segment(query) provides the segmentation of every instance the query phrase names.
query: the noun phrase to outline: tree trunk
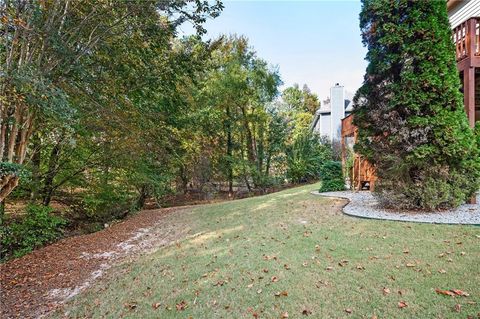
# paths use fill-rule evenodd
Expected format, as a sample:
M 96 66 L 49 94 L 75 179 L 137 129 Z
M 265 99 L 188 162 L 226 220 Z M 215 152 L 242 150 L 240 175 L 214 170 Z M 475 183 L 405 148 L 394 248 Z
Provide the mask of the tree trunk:
M 229 197 L 233 197 L 233 176 L 232 157 L 233 149 L 231 121 L 230 106 L 227 106 L 226 110 L 227 116 L 227 121 L 226 125 L 227 133 L 227 157 L 228 169 L 227 167 L 228 172 L 227 175 L 228 181 Z
M 41 182 L 40 178 L 41 172 L 40 173 L 41 157 L 41 142 L 39 136 L 36 134 L 32 140 L 33 152 L 31 160 L 32 170 L 32 180 L 33 184 L 30 195 L 30 200 L 35 201 L 38 199 L 41 186 Z
M 142 185 L 139 191 L 139 196 L 137 200 L 136 207 L 141 210 L 144 207 L 146 199 L 147 199 L 148 195 L 148 193 L 146 185 Z
M 47 171 L 45 175 L 43 188 L 42 193 L 42 202 L 44 206 L 48 206 L 51 200 L 52 195 L 54 190 L 53 183 L 54 179 L 58 172 L 58 163 L 61 152 L 63 138 L 62 136 L 53 147 L 50 153 L 49 162 Z

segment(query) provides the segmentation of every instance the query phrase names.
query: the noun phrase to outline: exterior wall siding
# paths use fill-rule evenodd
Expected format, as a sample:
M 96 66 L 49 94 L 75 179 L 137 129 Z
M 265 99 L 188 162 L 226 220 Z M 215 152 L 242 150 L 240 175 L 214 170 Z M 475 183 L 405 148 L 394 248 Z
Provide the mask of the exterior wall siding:
M 330 139 L 331 135 L 331 116 L 329 115 L 322 115 L 320 118 L 319 122 L 320 124 L 320 129 L 318 130 L 321 136 L 328 136 Z
M 472 17 L 480 17 L 480 0 L 464 0 L 453 9 L 449 13 L 449 18 L 452 29 L 453 28 Z
M 345 94 L 344 87 L 336 85 L 336 86 L 332 87 L 330 92 L 331 102 L 331 134 L 332 140 L 341 140 L 341 122 L 345 115 Z

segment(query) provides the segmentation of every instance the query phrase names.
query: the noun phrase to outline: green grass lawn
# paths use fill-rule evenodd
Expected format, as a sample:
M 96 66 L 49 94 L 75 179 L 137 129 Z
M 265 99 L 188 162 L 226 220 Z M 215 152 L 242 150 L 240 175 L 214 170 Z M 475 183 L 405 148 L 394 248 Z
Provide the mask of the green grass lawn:
M 191 235 L 177 243 L 118 266 L 105 278 L 89 290 L 70 301 L 55 316 L 87 317 L 130 318 L 273 318 L 300 318 L 306 316 L 317 318 L 456 318 L 476 317 L 480 310 L 480 228 L 472 226 L 434 225 L 359 219 L 341 215 L 342 201 L 324 198 L 309 194 L 320 185 L 308 185 L 261 197 L 195 207 L 170 218 L 181 227 L 189 227 Z M 467 297 L 454 297 L 437 294 L 434 289 L 459 289 L 471 294 Z M 407 306 L 400 309 L 399 302 L 405 302 Z

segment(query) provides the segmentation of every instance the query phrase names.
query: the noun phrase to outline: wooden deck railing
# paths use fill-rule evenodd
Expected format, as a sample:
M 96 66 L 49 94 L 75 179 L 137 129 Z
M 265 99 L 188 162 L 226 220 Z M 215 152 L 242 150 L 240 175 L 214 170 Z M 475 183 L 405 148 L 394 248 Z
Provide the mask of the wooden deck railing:
M 453 29 L 452 39 L 453 39 L 456 49 L 456 56 L 458 62 L 466 58 L 471 57 L 480 56 L 480 17 L 474 17 L 465 21 Z

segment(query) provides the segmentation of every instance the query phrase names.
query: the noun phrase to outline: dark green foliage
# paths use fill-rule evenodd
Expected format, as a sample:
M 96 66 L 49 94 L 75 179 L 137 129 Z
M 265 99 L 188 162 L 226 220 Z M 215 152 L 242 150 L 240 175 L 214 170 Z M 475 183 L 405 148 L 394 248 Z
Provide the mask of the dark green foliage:
M 475 130 L 474 131 L 475 135 L 478 148 L 480 149 L 480 122 L 476 122 Z
M 458 206 L 473 194 L 479 187 L 480 173 L 480 155 L 464 111 L 460 86 L 445 1 L 410 1 L 364 0 L 360 19 L 363 41 L 368 48 L 367 59 L 369 63 L 363 84 L 355 98 L 355 123 L 359 128 L 359 139 L 355 149 L 375 164 L 379 179 L 374 192 L 386 206 L 420 209 L 440 209 Z
M 286 153 L 287 155 L 287 178 L 294 182 L 305 182 L 317 179 L 319 178 L 320 168 L 325 161 L 331 160 L 332 154 L 330 145 L 322 144 L 319 136 L 308 130 L 302 133 L 296 137 L 291 146 L 289 146 Z
M 335 161 L 328 161 L 321 165 L 320 172 L 320 176 L 322 183 L 321 187 L 319 191 L 321 192 L 336 191 L 341 191 L 345 189 L 345 182 L 343 177 L 342 166 L 341 162 Z
M 0 258 L 2 260 L 11 256 L 18 257 L 23 255 L 37 248 L 53 241 L 62 235 L 62 227 L 66 226 L 66 221 L 60 217 L 52 215 L 52 208 L 43 206 L 33 205 L 29 205 L 26 209 L 26 216 L 21 221 L 11 223 L 10 225 L 2 226 L 1 233 L 1 254 Z

